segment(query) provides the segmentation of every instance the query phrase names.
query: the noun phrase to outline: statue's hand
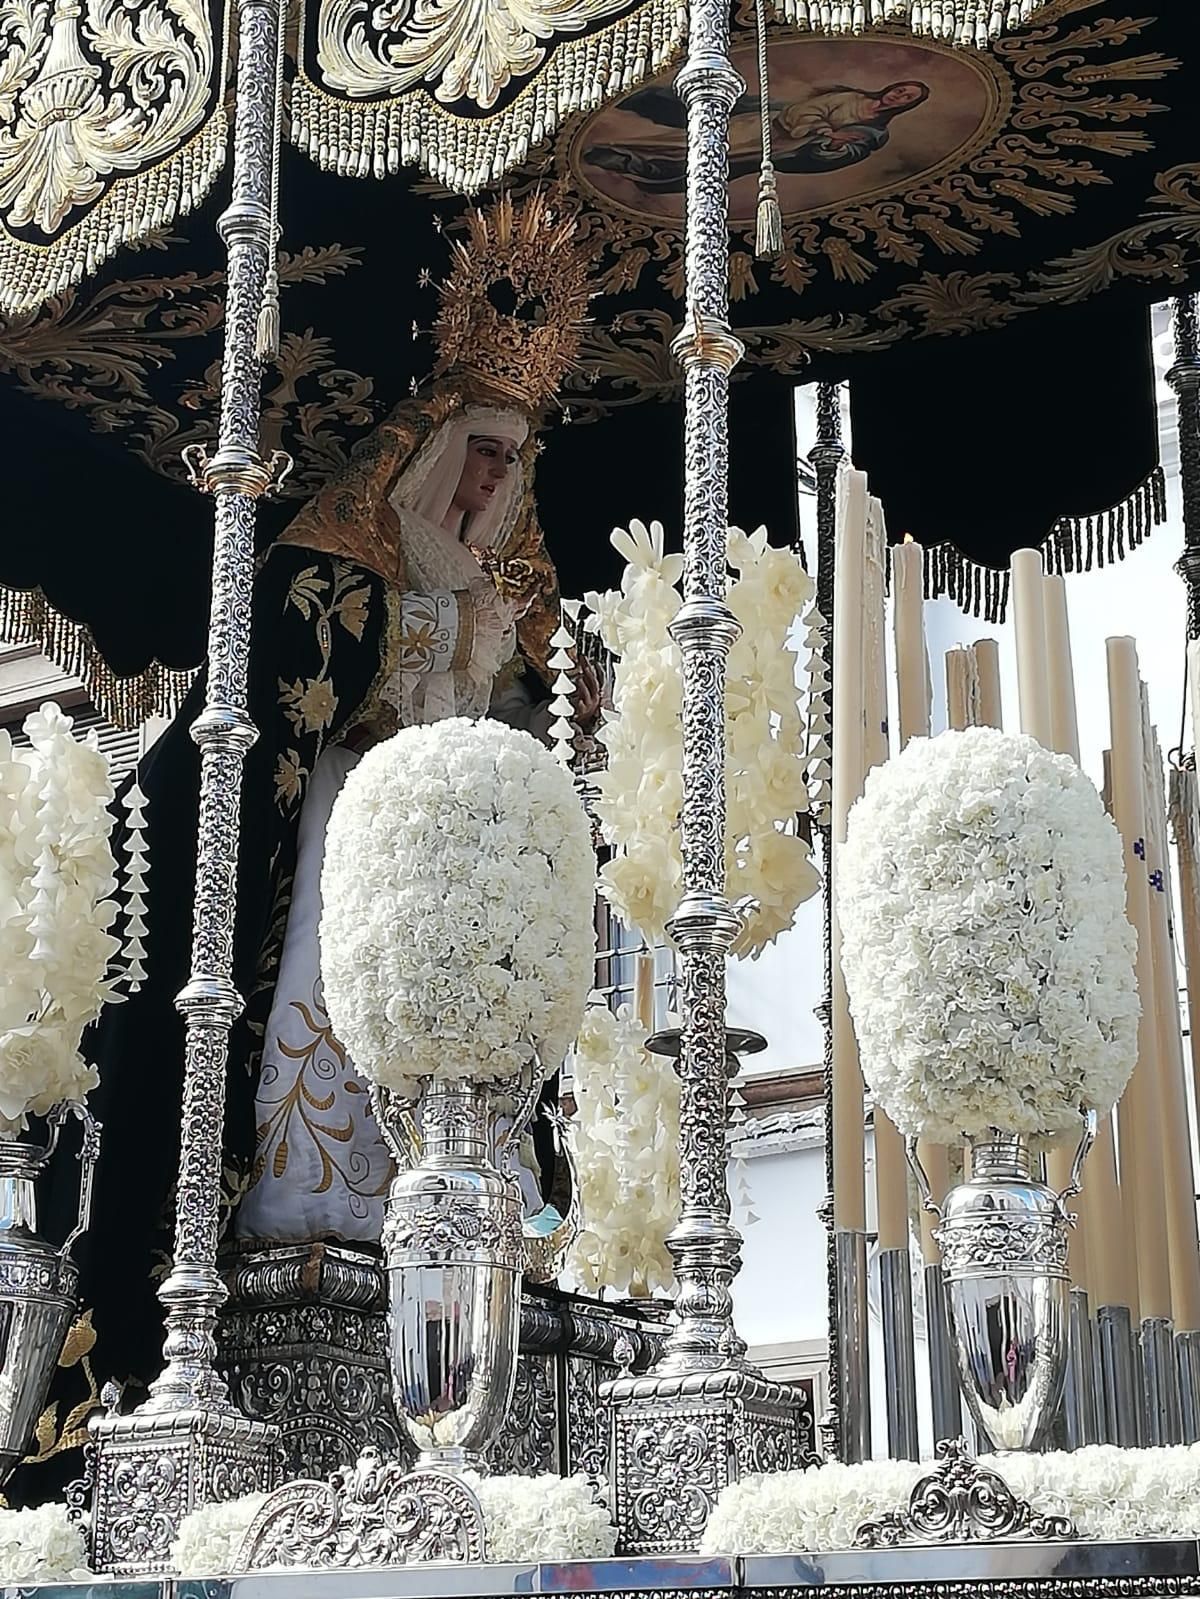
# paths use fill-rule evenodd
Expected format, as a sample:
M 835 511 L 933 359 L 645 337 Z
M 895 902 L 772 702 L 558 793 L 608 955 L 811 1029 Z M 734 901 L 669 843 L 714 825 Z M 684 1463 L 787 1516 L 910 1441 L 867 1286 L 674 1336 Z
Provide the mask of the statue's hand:
M 582 659 L 577 663 L 577 679 L 573 698 L 576 721 L 582 730 L 587 731 L 594 725 L 601 709 L 601 689 L 598 675 L 590 660 Z

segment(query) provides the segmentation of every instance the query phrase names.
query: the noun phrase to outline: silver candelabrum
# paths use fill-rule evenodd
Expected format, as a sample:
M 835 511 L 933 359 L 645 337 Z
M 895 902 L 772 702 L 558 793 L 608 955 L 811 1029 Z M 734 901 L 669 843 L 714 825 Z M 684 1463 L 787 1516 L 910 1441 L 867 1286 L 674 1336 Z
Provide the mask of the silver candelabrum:
M 0 1486 L 24 1456 L 41 1411 L 77 1305 L 77 1272 L 69 1254 L 89 1224 L 93 1175 L 99 1152 L 99 1128 L 83 1105 L 59 1105 L 48 1116 L 49 1141 L 42 1147 L 16 1139 L 0 1137 Z M 83 1121 L 78 1222 L 61 1246 L 54 1246 L 38 1234 L 35 1183 L 56 1148 L 63 1123 L 72 1110 Z
M 908 1156 L 927 1208 L 938 1216 L 938 1239 L 962 1393 L 975 1421 L 997 1450 L 1030 1450 L 1040 1444 L 1061 1403 L 1067 1366 L 1070 1280 L 1067 1265 L 1069 1230 L 1074 1220 L 1065 1202 L 1079 1192 L 1082 1168 L 1095 1136 L 1096 1116 L 1088 1112 L 1067 1187 L 1059 1194 L 1040 1179 L 1028 1137 L 996 1129 L 970 1140 L 972 1176 L 949 1191 L 940 1204 L 933 1197 L 916 1152 L 916 1139 L 907 1140 Z
M 523 1226 L 520 1185 L 513 1165 L 518 1145 L 539 1098 L 541 1075 L 519 1085 L 458 1079 L 429 1081 L 414 1112 L 385 1091 L 373 1091 L 372 1108 L 398 1167 L 386 1201 L 382 1243 L 388 1288 L 388 1345 L 395 1409 L 417 1453 L 415 1469 L 367 1450 L 353 1469 L 336 1472 L 330 1480 L 289 1482 L 271 1495 L 248 1532 L 238 1565 L 251 1570 L 277 1566 L 328 1567 L 402 1564 L 417 1560 L 469 1561 L 487 1558 L 486 1534 L 479 1502 L 464 1472 L 485 1470 L 485 1455 L 505 1422 L 517 1375 L 523 1275 L 544 1279 L 556 1274 L 577 1227 L 575 1209 L 548 1232 Z

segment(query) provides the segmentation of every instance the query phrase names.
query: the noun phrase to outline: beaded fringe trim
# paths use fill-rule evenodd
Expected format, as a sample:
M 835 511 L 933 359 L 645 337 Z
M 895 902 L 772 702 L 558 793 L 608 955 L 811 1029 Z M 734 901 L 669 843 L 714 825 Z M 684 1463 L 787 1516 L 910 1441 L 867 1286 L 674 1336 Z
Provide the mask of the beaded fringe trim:
M 74 286 L 110 259 L 122 245 L 135 244 L 187 214 L 207 196 L 225 162 L 228 142 L 228 119 L 225 109 L 219 105 L 198 134 L 167 158 L 144 171 L 118 180 L 82 220 L 47 245 L 34 245 L 10 235 L 0 223 L 0 312 L 14 314 L 32 310 L 54 295 Z
M 122 677 L 114 673 L 102 656 L 88 628 L 65 617 L 51 606 L 40 589 L 20 590 L 0 587 L 0 641 L 16 644 L 33 644 L 62 671 L 82 682 L 95 709 L 116 727 L 127 731 L 136 729 L 151 716 L 172 716 L 179 709 L 198 671 L 169 669 L 156 662 L 139 674 Z
M 956 45 L 986 48 L 990 41 L 1006 31 L 1019 27 L 1051 4 L 1053 0 L 772 0 L 779 15 L 792 25 L 829 35 L 860 35 L 875 27 L 906 26 L 913 34 L 935 38 Z
M 596 109 L 607 100 L 634 87 L 667 66 L 686 38 L 687 9 L 676 0 L 651 0 L 634 14 L 584 37 L 561 42 L 533 80 L 501 113 L 473 118 L 451 115 L 422 90 L 371 103 L 344 101 L 325 92 L 301 72 L 293 83 L 290 140 L 324 169 L 350 176 L 384 178 L 414 164 L 449 190 L 470 195 L 499 180 L 575 113 Z
M 1166 521 L 1166 491 L 1163 471 L 1160 465 L 1121 504 L 1093 516 L 1060 519 L 1041 546 L 1046 573 L 1059 574 L 1087 571 L 1113 564 L 1145 541 L 1154 527 Z M 964 610 L 993 624 L 1005 621 L 1011 575 L 1007 567 L 1000 569 L 975 562 L 952 545 L 944 544 L 924 549 L 924 581 L 926 598 L 949 597 Z

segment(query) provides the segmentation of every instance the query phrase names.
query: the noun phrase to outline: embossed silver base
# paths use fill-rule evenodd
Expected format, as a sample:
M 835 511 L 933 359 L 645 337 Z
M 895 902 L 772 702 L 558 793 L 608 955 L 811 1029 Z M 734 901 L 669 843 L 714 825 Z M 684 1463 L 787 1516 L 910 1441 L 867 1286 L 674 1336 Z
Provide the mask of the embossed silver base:
M 1139 1418 L 1141 1411 L 1141 1398 L 1131 1313 L 1125 1305 L 1103 1305 L 1096 1310 L 1097 1365 L 1100 1378 L 1099 1403 L 1099 1422 L 1103 1441 L 1122 1447 L 1137 1447 L 1139 1440 Z
M 1200 1331 L 1191 1330 L 1175 1333 L 1175 1346 L 1180 1394 L 1181 1440 L 1184 1444 L 1200 1442 Z
M 838 1381 L 840 1433 L 840 1457 L 844 1463 L 857 1463 L 871 1458 L 871 1426 L 867 1300 L 867 1257 L 865 1232 L 840 1228 L 834 1231 L 835 1278 L 838 1330 Z
M 811 1410 L 803 1394 L 748 1370 L 732 1369 L 671 1376 L 624 1377 L 602 1387 L 602 1397 L 612 1408 L 613 1446 L 612 1509 L 619 1533 L 618 1551 L 627 1555 L 688 1553 L 696 1549 L 718 1496 L 729 1484 L 751 1474 L 795 1469 L 811 1461 Z
M 1143 1403 L 1146 1429 L 1145 1442 L 1150 1447 L 1171 1445 L 1181 1442 L 1180 1397 L 1173 1324 L 1166 1317 L 1144 1317 L 1141 1324 Z
M 913 1322 L 911 1260 L 908 1248 L 882 1250 L 879 1256 L 882 1324 L 883 1330 L 889 1454 L 892 1458 L 915 1460 L 919 1459 L 919 1446 Z
M 89 1429 L 97 1450 L 91 1529 L 91 1566 L 95 1570 L 124 1576 L 167 1570 L 170 1550 L 183 1518 L 201 1504 L 226 1501 L 274 1486 L 278 1430 L 233 1412 L 185 1412 L 98 1417 Z
M 231 1297 L 218 1325 L 220 1363 L 235 1402 L 246 1414 L 279 1426 L 284 1479 L 327 1479 L 372 1447 L 387 1459 L 402 1448 L 388 1374 L 385 1293 L 380 1262 L 359 1249 L 319 1244 L 267 1247 L 237 1256 L 226 1271 Z M 609 1476 L 610 1425 L 599 1395 L 600 1383 L 623 1369 L 643 1372 L 657 1359 L 665 1333 L 657 1317 L 666 1307 L 644 1306 L 635 1311 L 528 1287 L 523 1298 L 517 1387 L 503 1428 L 487 1459 L 495 1472 L 583 1474 L 598 1480 Z
M 1099 1441 L 1094 1365 L 1093 1332 L 1087 1291 L 1079 1288 L 1072 1288 L 1069 1301 L 1068 1357 L 1063 1406 L 1067 1448 L 1073 1450 Z
M 963 1429 L 962 1402 L 958 1381 L 955 1356 L 949 1328 L 947 1303 L 940 1262 L 931 1262 L 924 1266 L 925 1320 L 930 1372 L 932 1418 L 935 1443 L 959 1438 Z

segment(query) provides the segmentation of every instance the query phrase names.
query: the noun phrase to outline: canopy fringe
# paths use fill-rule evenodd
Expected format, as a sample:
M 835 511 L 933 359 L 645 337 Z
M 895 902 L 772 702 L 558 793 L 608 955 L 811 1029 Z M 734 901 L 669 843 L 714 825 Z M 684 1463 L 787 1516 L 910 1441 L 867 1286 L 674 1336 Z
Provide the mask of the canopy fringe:
M 454 116 L 422 89 L 371 101 L 344 100 L 326 92 L 301 70 L 292 86 L 290 140 L 322 168 L 353 177 L 381 179 L 414 164 L 449 190 L 469 196 L 498 181 L 554 133 L 567 118 L 593 109 L 662 71 L 678 53 L 687 34 L 687 7 L 679 0 L 651 0 L 632 14 L 583 37 L 559 41 L 550 58 L 504 111 L 477 117 Z
M 0 642 L 33 645 L 63 672 L 82 682 L 93 706 L 111 723 L 124 731 L 134 730 L 152 716 L 172 716 L 179 709 L 199 669 L 174 670 L 155 661 L 141 673 L 119 677 L 106 662 L 87 627 L 62 615 L 50 604 L 40 589 L 22 590 L 0 587 Z
M 876 0 L 773 0 L 774 9 L 789 24 L 826 35 L 861 35 L 876 27 L 890 28 L 905 27 L 915 35 L 936 38 L 953 45 L 985 48 L 991 40 L 1029 21 L 1053 2 L 1048 0 L 968 0 Z
M 1040 547 L 1047 573 L 1062 574 L 1081 572 L 1114 564 L 1147 540 L 1153 528 L 1166 521 L 1166 485 L 1161 464 L 1123 501 L 1105 511 L 1089 516 L 1060 518 Z M 978 563 L 949 543 L 924 549 L 924 578 L 926 598 L 949 597 L 966 612 L 996 625 L 1005 620 L 1010 584 L 1009 570 Z
M 124 245 L 137 245 L 153 232 L 169 227 L 180 217 L 188 214 L 208 195 L 225 162 L 229 131 L 226 110 L 219 105 L 199 132 L 172 155 L 145 170 L 116 180 L 107 193 L 82 219 L 48 244 L 30 244 L 12 235 L 0 223 L 0 312 L 15 315 L 30 311 L 94 273 Z

